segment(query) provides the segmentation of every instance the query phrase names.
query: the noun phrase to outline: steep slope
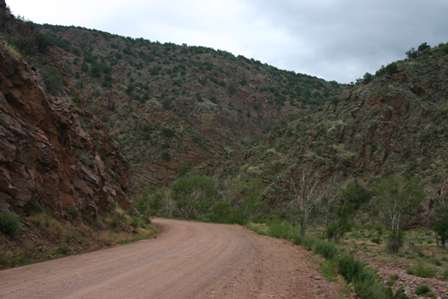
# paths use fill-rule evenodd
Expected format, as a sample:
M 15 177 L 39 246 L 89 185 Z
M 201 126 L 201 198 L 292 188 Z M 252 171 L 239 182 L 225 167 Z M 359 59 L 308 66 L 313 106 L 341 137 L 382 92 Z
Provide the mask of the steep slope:
M 65 92 L 57 96 L 49 96 L 42 86 L 43 79 L 37 70 L 28 64 L 17 50 L 8 42 L 14 38 L 35 45 L 39 37 L 35 31 L 12 17 L 4 3 L 0 1 L 0 183 L 0 268 L 77 252 L 144 236 L 149 236 L 152 232 L 147 224 L 149 220 L 134 212 L 131 217 L 124 211 L 130 206 L 128 182 L 128 164 L 110 138 L 103 125 L 91 114 L 73 106 Z M 22 40 L 20 33 L 28 33 Z
M 379 70 L 375 76 L 367 82 L 361 82 L 342 93 L 336 100 L 326 103 L 320 110 L 304 115 L 277 128 L 270 133 L 269 142 L 262 142 L 248 153 L 249 159 L 246 168 L 257 169 L 261 176 L 278 187 L 271 190 L 270 199 L 288 198 L 288 191 L 281 188 L 280 182 L 273 179 L 294 163 L 310 162 L 316 167 L 320 167 L 327 177 L 337 177 L 341 180 L 356 177 L 369 181 L 379 176 L 397 173 L 408 176 L 419 176 L 427 187 L 427 199 L 431 199 L 440 188 L 448 173 L 448 168 L 445 162 L 448 158 L 448 113 L 448 44 L 443 44 L 435 48 L 423 51 L 416 57 L 397 62 Z
M 31 70 L 29 66 L 22 62 L 15 51 L 3 44 L 0 48 L 0 121 L 1 146 L 0 183 L 0 205 L 25 213 L 33 205 L 51 209 L 61 216 L 65 215 L 68 208 L 81 212 L 87 219 L 105 210 L 116 202 L 125 204 L 127 200 L 125 192 L 127 187 L 127 166 L 98 123 L 92 119 L 88 131 L 82 127 L 81 120 L 74 108 L 62 98 L 47 97 L 39 85 L 38 75 Z
M 22 52 L 28 52 L 31 61 L 44 75 L 47 90 L 54 94 L 66 91 L 72 96 L 73 102 L 100 117 L 120 144 L 120 148 L 131 163 L 131 168 L 136 186 L 151 184 L 168 183 L 181 172 L 194 167 L 206 173 L 223 173 L 229 160 L 238 160 L 242 147 L 260 138 L 278 121 L 298 113 L 303 113 L 332 98 L 340 89 L 340 85 L 308 76 L 279 70 L 259 62 L 225 52 L 201 47 L 180 46 L 121 37 L 97 31 L 71 27 L 33 25 L 45 39 L 48 49 L 45 54 L 22 45 Z
M 127 165 L 99 123 L 89 114 L 73 107 L 65 97 L 48 96 L 40 86 L 41 77 L 22 59 L 21 54 L 2 39 L 0 47 L 0 100 L 1 163 L 0 204 L 26 213 L 26 206 L 31 205 L 49 208 L 62 217 L 66 214 L 64 209 L 71 208 L 80 212 L 86 217 L 98 214 L 115 203 L 127 204 Z M 15 34 L 15 30 L 21 30 L 21 25 L 10 16 L 2 0 L 2 26 L 10 29 L 2 32 L 4 34 Z

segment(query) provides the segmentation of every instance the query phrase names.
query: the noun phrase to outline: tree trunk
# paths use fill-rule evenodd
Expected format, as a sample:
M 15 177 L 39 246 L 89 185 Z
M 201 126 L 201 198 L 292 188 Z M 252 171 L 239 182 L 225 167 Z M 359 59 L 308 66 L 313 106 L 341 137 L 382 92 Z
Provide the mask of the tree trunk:
M 306 233 L 306 223 L 307 221 L 306 216 L 306 212 L 303 212 L 302 216 L 300 220 L 299 236 L 301 240 L 305 239 Z

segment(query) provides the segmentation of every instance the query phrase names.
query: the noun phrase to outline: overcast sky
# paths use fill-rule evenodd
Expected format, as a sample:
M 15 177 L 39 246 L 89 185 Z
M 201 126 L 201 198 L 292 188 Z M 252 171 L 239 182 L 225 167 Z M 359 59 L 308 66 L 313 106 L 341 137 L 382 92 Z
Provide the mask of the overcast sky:
M 448 41 L 448 0 L 207 0 L 33 0 L 6 0 L 13 13 L 38 23 L 44 23 L 81 26 L 133 37 L 142 37 L 154 41 L 206 46 L 225 50 L 269 63 L 277 67 L 341 82 L 349 82 L 361 76 L 367 71 L 373 72 L 382 65 L 404 57 L 405 51 L 425 41 L 433 45 Z

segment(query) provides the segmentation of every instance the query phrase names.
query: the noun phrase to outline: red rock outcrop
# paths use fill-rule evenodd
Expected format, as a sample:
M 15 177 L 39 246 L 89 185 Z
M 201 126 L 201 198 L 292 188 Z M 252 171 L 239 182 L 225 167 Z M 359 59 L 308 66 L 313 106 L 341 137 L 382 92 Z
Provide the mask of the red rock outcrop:
M 0 46 L 0 210 L 12 210 L 21 214 L 26 214 L 35 209 L 48 209 L 61 218 L 69 213 L 78 212 L 86 219 L 91 219 L 115 206 L 117 202 L 122 206 L 127 204 L 127 164 L 112 143 L 101 125 L 90 115 L 73 107 L 65 97 L 49 97 L 40 86 L 39 74 L 21 59 L 20 55 L 3 42 Z

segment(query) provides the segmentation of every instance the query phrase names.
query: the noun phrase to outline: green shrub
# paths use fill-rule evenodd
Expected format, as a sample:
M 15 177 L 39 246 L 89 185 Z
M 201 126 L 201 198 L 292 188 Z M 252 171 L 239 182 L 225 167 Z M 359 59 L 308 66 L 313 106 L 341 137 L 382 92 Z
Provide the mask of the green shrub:
M 344 255 L 338 258 L 338 269 L 340 274 L 344 277 L 346 281 L 350 283 L 353 282 L 356 277 L 360 275 L 363 270 L 364 264 L 359 261 L 348 255 Z
M 369 268 L 363 266 L 359 271 L 356 277 L 354 283 L 355 291 L 359 298 L 364 299 L 387 299 L 391 297 L 382 283 L 378 278 L 375 272 Z
M 337 255 L 338 251 L 335 245 L 332 243 L 326 241 L 316 240 L 313 245 L 313 252 L 314 252 L 318 254 L 327 259 L 331 259 L 335 257 Z
M 320 267 L 320 270 L 322 274 L 327 280 L 331 282 L 336 281 L 337 273 L 337 266 L 335 262 L 333 261 L 329 261 L 327 260 L 322 263 Z
M 413 275 L 424 278 L 432 278 L 436 276 L 437 270 L 437 269 L 429 265 L 426 265 L 422 263 L 418 263 L 418 264 L 411 266 L 407 271 L 407 273 Z
M 448 280 L 448 269 L 446 269 L 443 273 L 442 275 L 443 279 Z
M 380 76 L 386 74 L 391 75 L 398 72 L 399 71 L 398 68 L 397 63 L 392 63 L 384 67 L 383 65 L 380 69 L 380 70 L 377 71 L 375 75 L 378 76 Z
M 163 189 L 147 189 L 137 198 L 133 202 L 133 208 L 147 221 L 151 216 L 158 215 L 161 210 L 163 205 L 164 197 Z
M 162 151 L 161 158 L 162 160 L 167 162 L 171 161 L 171 156 L 169 152 L 165 151 L 163 153 Z
M 439 203 L 437 203 L 435 210 L 434 208 L 435 212 L 433 219 L 432 227 L 435 232 L 437 235 L 439 242 L 442 247 L 448 242 L 448 207 Z
M 416 295 L 421 296 L 425 296 L 430 294 L 431 292 L 431 288 L 429 286 L 422 284 L 424 285 L 420 285 L 416 288 L 415 293 Z
M 245 224 L 246 220 L 238 209 L 233 208 L 230 202 L 226 200 L 221 199 L 214 203 L 210 210 L 210 212 L 205 215 L 203 220 L 216 223 L 241 224 Z
M 162 128 L 161 132 L 163 136 L 167 138 L 171 138 L 175 137 L 175 131 L 173 129 L 169 128 Z
M 63 77 L 59 71 L 56 68 L 52 67 L 47 67 L 42 70 L 42 73 L 46 89 L 50 94 L 55 95 L 61 95 L 59 94 L 63 91 L 64 85 L 64 81 Z
M 199 216 L 203 216 L 210 212 L 213 204 L 219 197 L 219 196 L 216 184 L 213 178 L 206 176 L 193 175 L 191 176 L 186 176 L 178 178 L 171 187 L 173 199 L 177 206 L 177 216 L 193 219 Z
M 387 282 L 387 285 L 390 287 L 394 286 L 397 281 L 399 278 L 400 277 L 396 274 L 394 274 L 390 276 Z
M 14 237 L 19 229 L 21 224 L 20 219 L 18 215 L 12 212 L 0 212 L 0 231 L 6 235 L 11 236 L 9 237 Z
M 371 193 L 357 181 L 353 181 L 348 183 L 339 190 L 338 195 L 338 200 L 334 208 L 335 209 L 334 222 L 328 225 L 326 234 L 328 239 L 333 240 L 340 240 L 346 232 L 350 231 L 353 225 L 353 221 L 354 215 L 358 212 L 361 207 L 369 202 L 371 198 Z
M 401 287 L 395 292 L 396 293 L 392 295 L 394 296 L 390 296 L 391 298 L 396 299 L 411 299 L 406 295 L 405 291 L 403 287 Z
M 43 230 L 49 235 L 55 238 L 61 238 L 64 236 L 65 232 L 63 225 L 56 219 L 51 215 L 45 212 L 41 212 L 41 213 L 34 214 L 28 217 L 28 219 L 34 226 L 39 228 L 39 229 Z
M 303 247 L 309 251 L 311 251 L 313 249 L 315 241 L 314 239 L 297 239 L 300 240 L 300 243 L 297 244 L 301 244 Z
M 285 221 L 275 220 L 270 223 L 269 228 L 269 235 L 278 238 L 290 239 L 291 240 L 293 239 L 295 235 L 295 231 L 294 226 Z

